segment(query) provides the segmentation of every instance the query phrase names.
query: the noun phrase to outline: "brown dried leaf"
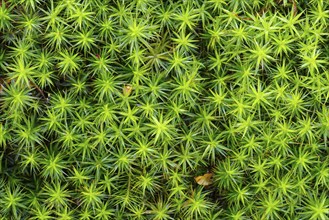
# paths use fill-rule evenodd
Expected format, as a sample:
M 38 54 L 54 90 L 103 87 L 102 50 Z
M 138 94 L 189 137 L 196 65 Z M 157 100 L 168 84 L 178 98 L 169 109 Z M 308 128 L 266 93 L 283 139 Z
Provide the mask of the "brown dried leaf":
M 200 176 L 194 177 L 195 180 L 199 185 L 208 186 L 212 184 L 212 179 L 211 179 L 213 175 L 213 173 L 207 173 L 202 176 Z
M 294 16 L 296 16 L 298 12 L 297 4 L 295 0 L 292 0 L 293 6 L 293 12 Z

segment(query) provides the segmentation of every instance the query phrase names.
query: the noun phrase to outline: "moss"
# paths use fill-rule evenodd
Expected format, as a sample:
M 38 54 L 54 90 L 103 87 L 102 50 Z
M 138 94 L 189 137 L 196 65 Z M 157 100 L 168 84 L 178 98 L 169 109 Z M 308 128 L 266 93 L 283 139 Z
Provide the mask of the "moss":
M 2 0 L 0 6 L 0 200 L 0 219 L 199 219 L 329 219 L 329 176 L 328 145 L 329 113 L 328 108 L 329 62 L 328 45 L 329 3 L 323 0 L 302 1 L 290 0 L 206 0 L 164 1 L 146 0 L 118 1 L 106 0 Z

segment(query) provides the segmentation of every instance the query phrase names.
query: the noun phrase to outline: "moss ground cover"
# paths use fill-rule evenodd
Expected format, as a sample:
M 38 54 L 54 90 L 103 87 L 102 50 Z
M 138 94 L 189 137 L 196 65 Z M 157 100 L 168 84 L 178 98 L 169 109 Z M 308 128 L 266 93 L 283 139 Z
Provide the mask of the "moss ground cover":
M 329 2 L 325 0 L 136 0 L 0 0 L 0 219 L 152 219 L 156 220 L 279 219 L 325 220 L 329 219 L 329 39 Z

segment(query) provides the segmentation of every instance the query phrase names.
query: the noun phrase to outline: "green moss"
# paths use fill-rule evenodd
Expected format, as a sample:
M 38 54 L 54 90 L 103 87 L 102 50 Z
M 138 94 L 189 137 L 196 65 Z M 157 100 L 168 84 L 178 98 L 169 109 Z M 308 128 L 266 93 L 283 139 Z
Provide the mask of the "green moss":
M 329 162 L 328 157 L 329 107 L 329 2 L 324 0 L 301 1 L 293 0 L 206 0 L 162 1 L 148 0 L 115 1 L 109 0 L 1 0 L 0 8 L 0 219 L 147 219 L 163 220 L 176 219 L 206 220 L 229 219 L 329 219 Z M 204 174 L 212 178 L 202 182 Z

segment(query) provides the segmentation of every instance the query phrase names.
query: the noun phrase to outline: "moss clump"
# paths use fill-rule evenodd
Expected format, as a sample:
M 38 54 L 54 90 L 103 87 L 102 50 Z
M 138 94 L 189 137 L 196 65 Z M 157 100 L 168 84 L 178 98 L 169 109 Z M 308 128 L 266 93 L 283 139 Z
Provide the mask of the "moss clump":
M 1 219 L 151 219 L 159 220 L 180 219 L 202 220 L 219 219 L 329 219 L 329 161 L 328 157 L 329 113 L 329 32 L 329 2 L 324 0 L 301 1 L 293 0 L 187 0 L 183 1 L 125 0 L 1 0 L 0 5 L 0 213 Z

